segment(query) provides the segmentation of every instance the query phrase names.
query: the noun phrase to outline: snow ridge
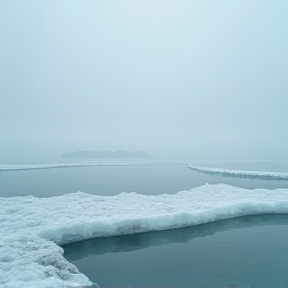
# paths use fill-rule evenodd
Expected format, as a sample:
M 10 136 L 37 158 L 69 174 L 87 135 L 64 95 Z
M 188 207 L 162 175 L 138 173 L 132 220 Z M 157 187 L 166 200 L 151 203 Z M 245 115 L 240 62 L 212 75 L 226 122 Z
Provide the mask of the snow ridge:
M 222 169 L 218 168 L 204 167 L 188 165 L 188 168 L 195 171 L 205 173 L 205 174 L 218 175 L 229 177 L 244 178 L 258 179 L 269 180 L 288 180 L 288 173 L 278 172 L 273 172 L 253 171 L 244 171 L 238 170 Z
M 155 196 L 151 195 L 147 196 L 135 193 L 121 193 L 115 196 L 103 196 L 91 195 L 80 192 L 47 198 L 38 198 L 31 196 L 4 198 L 0 198 L 0 286 L 5 288 L 32 287 L 52 287 L 58 285 L 67 285 L 64 287 L 77 287 L 91 284 L 85 275 L 79 273 L 76 267 L 63 258 L 63 249 L 56 245 L 64 244 L 96 237 L 103 237 L 177 228 L 216 221 L 240 216 L 270 213 L 283 213 L 288 214 L 288 189 L 267 190 L 263 189 L 249 190 L 221 184 L 215 185 L 206 185 L 187 191 L 181 191 L 173 195 L 165 194 Z

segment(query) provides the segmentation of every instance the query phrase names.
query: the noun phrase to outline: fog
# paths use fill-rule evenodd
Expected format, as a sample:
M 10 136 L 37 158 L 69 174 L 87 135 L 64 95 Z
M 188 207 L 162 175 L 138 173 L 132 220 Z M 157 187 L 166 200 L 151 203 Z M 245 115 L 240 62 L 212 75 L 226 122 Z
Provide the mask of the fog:
M 42 159 L 49 162 L 66 152 L 76 150 L 144 150 L 155 158 L 201 160 L 288 160 L 288 52 L 288 1 L 282 0 L 209 0 L 149 0 L 61 1 L 1 0 L 0 5 L 0 164 L 32 162 Z

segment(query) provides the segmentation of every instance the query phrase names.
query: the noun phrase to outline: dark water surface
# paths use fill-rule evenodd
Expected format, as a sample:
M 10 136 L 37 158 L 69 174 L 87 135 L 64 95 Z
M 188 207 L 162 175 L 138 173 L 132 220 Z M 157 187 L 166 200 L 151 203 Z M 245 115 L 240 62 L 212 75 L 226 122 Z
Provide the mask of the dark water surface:
M 180 229 L 145 233 L 116 237 L 94 239 L 63 246 L 66 259 L 75 264 L 81 272 L 85 273 L 89 278 L 101 287 L 167 287 L 171 288 L 206 287 L 288 287 L 288 215 L 260 215 L 256 216 L 248 216 Z

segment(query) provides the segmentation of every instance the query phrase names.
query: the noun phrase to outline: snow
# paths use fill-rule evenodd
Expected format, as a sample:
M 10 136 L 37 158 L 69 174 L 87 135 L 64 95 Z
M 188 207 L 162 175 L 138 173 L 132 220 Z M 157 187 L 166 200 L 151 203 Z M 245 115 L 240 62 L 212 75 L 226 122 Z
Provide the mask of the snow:
M 71 163 L 69 164 L 45 164 L 27 165 L 0 165 L 0 171 L 6 171 L 25 170 L 33 170 L 44 169 L 61 168 L 80 167 L 94 166 L 92 164 L 80 163 Z
M 59 168 L 84 167 L 95 166 L 148 166 L 171 165 L 187 165 L 187 162 L 179 161 L 111 161 L 107 160 L 109 161 L 90 161 L 78 163 L 56 164 L 46 164 L 24 165 L 11 165 L 13 164 L 0 165 L 0 172 L 3 171 L 8 172 L 6 171 L 28 170 L 48 169 Z
M 58 245 L 96 237 L 102 237 L 177 228 L 247 215 L 270 213 L 288 213 L 288 189 L 268 190 L 264 189 L 248 190 L 222 184 L 214 185 L 206 185 L 187 191 L 181 191 L 173 195 L 165 194 L 154 196 L 147 196 L 135 193 L 121 193 L 116 196 L 103 196 L 91 195 L 80 192 L 47 198 L 38 198 L 31 196 L 20 197 L 0 198 L 0 286 L 5 288 L 30 287 L 57 287 L 56 285 L 67 285 L 64 287 L 77 287 L 89 284 L 86 276 L 78 272 L 77 268 L 62 257 L 63 251 Z
M 221 169 L 217 168 L 205 167 L 196 166 L 188 165 L 188 169 L 189 168 L 195 171 L 204 173 L 208 174 L 226 176 L 230 177 L 247 178 L 257 179 L 272 180 L 288 180 L 288 173 L 278 172 L 273 172 L 253 171 L 243 171 L 239 170 Z
M 77 268 L 63 257 L 63 249 L 52 242 L 38 237 L 37 236 L 26 231 L 17 232 L 2 236 L 2 231 L 1 231 L 0 254 L 0 287 L 7 288 L 27 287 L 36 288 L 42 287 L 46 288 L 63 287 L 80 287 L 91 283 L 86 276 L 80 274 Z

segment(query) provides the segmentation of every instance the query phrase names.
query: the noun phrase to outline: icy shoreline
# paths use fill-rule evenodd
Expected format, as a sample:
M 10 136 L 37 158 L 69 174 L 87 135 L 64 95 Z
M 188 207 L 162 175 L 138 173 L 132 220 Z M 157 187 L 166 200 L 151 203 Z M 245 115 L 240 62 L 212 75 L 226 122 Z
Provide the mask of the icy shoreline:
M 189 169 L 199 172 L 212 175 L 217 175 L 229 177 L 244 178 L 258 179 L 271 180 L 288 180 L 288 173 L 280 172 L 273 172 L 253 171 L 249 171 L 235 170 L 225 169 L 206 167 L 195 166 L 191 165 L 187 165 Z
M 176 228 L 211 222 L 219 220 L 254 214 L 279 213 L 288 213 L 288 189 L 268 190 L 264 189 L 248 190 L 222 184 L 214 185 L 206 185 L 187 191 L 182 191 L 172 195 L 165 194 L 156 196 L 147 196 L 134 193 L 121 193 L 116 196 L 98 196 L 86 194 L 81 192 L 48 198 L 38 198 L 31 196 L 4 198 L 0 198 L 0 281 L 1 287 L 9 288 L 26 287 L 52 287 L 59 283 L 68 287 L 78 287 L 89 283 L 86 276 L 78 272 L 77 268 L 62 256 L 63 250 L 59 245 L 96 237 L 102 237 Z

